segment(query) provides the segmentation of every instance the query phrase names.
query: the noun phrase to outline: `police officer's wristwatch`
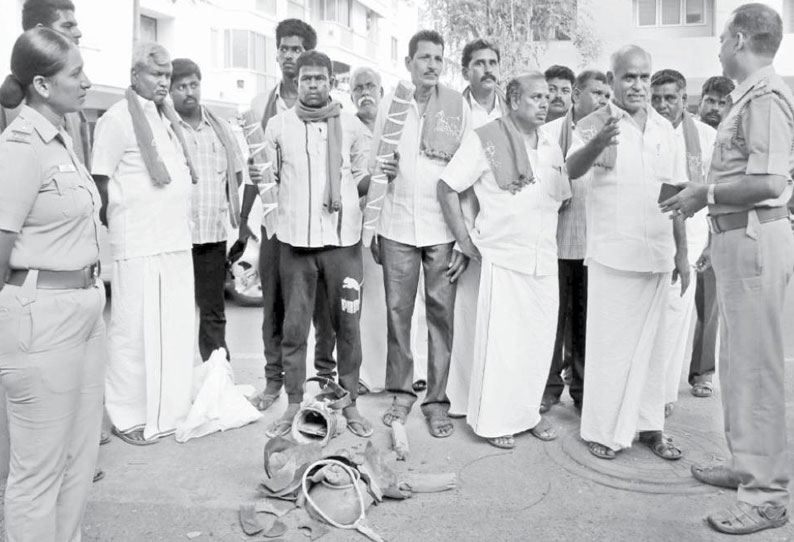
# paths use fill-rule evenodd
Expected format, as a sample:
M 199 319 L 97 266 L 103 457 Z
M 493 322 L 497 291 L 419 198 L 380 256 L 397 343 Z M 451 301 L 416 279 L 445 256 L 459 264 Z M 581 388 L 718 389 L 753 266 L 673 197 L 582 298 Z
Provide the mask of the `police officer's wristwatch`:
M 711 184 L 708 186 L 707 195 L 707 204 L 710 205 L 714 205 L 716 204 L 715 197 L 715 190 L 716 184 Z

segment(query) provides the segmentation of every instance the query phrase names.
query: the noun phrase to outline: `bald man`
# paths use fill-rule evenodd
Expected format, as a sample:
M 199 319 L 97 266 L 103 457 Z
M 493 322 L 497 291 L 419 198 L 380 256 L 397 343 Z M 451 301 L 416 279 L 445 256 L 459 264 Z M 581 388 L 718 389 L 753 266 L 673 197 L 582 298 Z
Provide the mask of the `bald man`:
M 585 349 L 587 373 L 584 388 L 581 434 L 592 454 L 603 459 L 613 459 L 617 451 L 631 446 L 636 433 L 640 431 L 640 442 L 646 445 L 659 457 L 669 460 L 679 459 L 683 453 L 663 432 L 665 358 L 658 353 L 666 321 L 667 290 L 671 281 L 681 278 L 682 295 L 689 283 L 689 267 L 683 218 L 678 216 L 672 221 L 659 211 L 657 201 L 663 183 L 673 181 L 674 165 L 679 159 L 673 126 L 650 106 L 651 57 L 647 52 L 637 46 L 627 46 L 614 53 L 608 79 L 613 92 L 612 102 L 581 120 L 576 129 L 581 140 L 571 147 L 566 164 L 572 179 L 588 175 L 586 264 L 588 268 L 588 302 Z

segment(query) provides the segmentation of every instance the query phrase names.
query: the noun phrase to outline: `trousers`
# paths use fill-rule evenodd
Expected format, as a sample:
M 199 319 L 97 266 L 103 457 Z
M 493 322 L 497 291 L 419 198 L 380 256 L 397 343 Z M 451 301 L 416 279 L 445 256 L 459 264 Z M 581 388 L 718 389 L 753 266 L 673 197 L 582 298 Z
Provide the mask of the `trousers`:
M 81 527 L 97 458 L 103 409 L 104 369 L 107 358 L 107 346 L 103 312 L 106 291 L 101 283 L 89 289 L 69 290 L 36 290 L 37 271 L 31 271 L 22 287 L 7 285 L 0 292 L 0 382 L 6 391 L 10 444 L 10 462 L 4 509 L 7 542 L 73 542 L 81 540 Z
M 719 366 L 726 440 L 732 456 L 733 467 L 739 477 L 738 500 L 756 506 L 787 506 L 789 497 L 789 470 L 785 408 L 783 311 L 787 284 L 794 272 L 794 241 L 788 220 L 779 220 L 762 224 L 751 220 L 747 228 L 712 234 L 711 247 L 712 265 L 715 273 L 720 320 L 720 343 Z
M 259 265 L 259 272 L 263 296 L 263 318 L 262 331 L 265 360 L 265 375 L 268 389 L 273 392 L 280 390 L 284 383 L 284 371 L 281 346 L 283 337 L 283 325 L 285 314 L 282 285 L 279 271 L 281 253 L 280 249 L 281 243 L 275 236 L 268 239 L 264 225 L 262 226 Z M 316 305 L 311 312 L 315 330 L 315 353 L 314 362 L 318 375 L 334 378 L 336 363 L 333 355 L 336 340 L 326 300 L 324 300 L 325 290 L 320 288 L 316 297 Z
M 449 402 L 446 392 L 452 348 L 456 283 L 450 282 L 446 275 L 453 249 L 453 243 L 448 243 L 423 247 L 416 247 L 380 237 L 379 241 L 381 262 L 383 269 L 387 311 L 387 359 L 386 390 L 399 395 L 412 403 L 417 397 L 412 388 L 414 362 L 411 347 L 411 324 L 419 282 L 420 266 L 424 272 L 427 328 L 429 337 L 428 350 L 427 390 L 423 405 L 439 404 L 448 409 Z
M 200 317 L 198 339 L 199 351 L 203 361 L 207 361 L 213 351 L 219 348 L 225 348 L 229 360 L 229 353 L 225 338 L 226 322 L 224 292 L 226 273 L 226 241 L 216 243 L 194 244 L 192 249 L 196 305 L 198 305 Z
M 719 327 L 719 312 L 717 304 L 716 281 L 714 271 L 711 267 L 701 273 L 697 273 L 696 279 L 695 298 L 696 322 L 688 380 L 690 384 L 694 384 L 696 380 L 706 378 L 710 380 L 716 368 L 716 343 Z

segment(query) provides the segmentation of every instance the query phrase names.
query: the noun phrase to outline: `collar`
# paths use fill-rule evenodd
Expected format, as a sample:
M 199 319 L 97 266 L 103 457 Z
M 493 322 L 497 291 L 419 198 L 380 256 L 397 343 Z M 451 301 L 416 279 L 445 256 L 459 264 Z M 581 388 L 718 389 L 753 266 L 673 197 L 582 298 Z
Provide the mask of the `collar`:
M 735 104 L 760 82 L 764 79 L 776 74 L 774 68 L 771 64 L 769 65 L 757 70 L 751 74 L 729 94 L 733 104 Z
M 180 116 L 179 115 L 179 120 L 180 124 L 193 130 L 198 130 L 203 126 L 201 125 L 211 126 L 206 113 L 206 107 L 200 104 L 201 120 L 198 128 L 195 129 Z
M 607 105 L 609 109 L 610 115 L 619 117 L 621 119 L 625 119 L 633 123 L 634 121 L 630 114 L 612 101 L 609 101 Z M 646 104 L 647 122 L 659 124 L 665 122 L 669 124 L 672 129 L 672 124 L 658 113 L 650 104 Z
M 23 105 L 18 116 L 23 120 L 27 121 L 38 133 L 42 140 L 46 143 L 50 142 L 61 133 L 52 123 L 39 112 L 27 105 Z

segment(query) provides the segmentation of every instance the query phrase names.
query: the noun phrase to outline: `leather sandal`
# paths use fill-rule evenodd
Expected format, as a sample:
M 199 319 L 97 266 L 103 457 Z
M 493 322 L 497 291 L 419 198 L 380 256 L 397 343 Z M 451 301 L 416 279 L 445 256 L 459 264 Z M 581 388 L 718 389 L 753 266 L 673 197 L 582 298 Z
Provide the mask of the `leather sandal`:
M 704 381 L 699 382 L 695 382 L 692 386 L 690 390 L 691 394 L 696 397 L 701 398 L 707 398 L 713 396 L 713 386 L 712 382 Z
M 609 460 L 613 460 L 616 456 L 616 452 L 610 448 L 606 446 L 596 442 L 588 442 L 588 451 L 593 455 L 601 459 Z
M 503 449 L 511 449 L 515 448 L 515 439 L 513 435 L 507 435 L 499 437 L 491 438 L 487 438 L 486 441 L 493 446 Z
M 395 397 L 391 405 L 382 416 L 382 420 L 385 425 L 390 427 L 393 420 L 399 420 L 403 425 L 405 424 L 412 405 L 401 402 Z
M 707 520 L 710 526 L 715 530 L 722 533 L 739 535 L 752 533 L 767 529 L 780 527 L 787 523 L 788 515 L 785 507 L 763 506 L 755 506 L 742 502 L 737 502 L 722 512 L 708 516 Z
M 718 464 L 704 466 L 693 464 L 690 469 L 693 477 L 700 482 L 710 485 L 734 490 L 738 489 L 740 482 L 738 475 L 726 465 Z
M 534 427 L 530 429 L 530 433 L 535 437 L 543 441 L 550 441 L 556 439 L 558 436 L 556 429 L 544 418 L 541 418 L 540 422 Z
M 427 414 L 426 418 L 428 425 L 429 432 L 433 437 L 440 438 L 445 438 L 451 436 L 454 431 L 454 426 L 452 421 L 444 410 L 438 409 L 434 409 Z M 443 430 L 448 428 L 448 432 Z
M 668 460 L 679 460 L 683 455 L 682 451 L 673 443 L 672 438 L 665 436 L 662 431 L 649 431 L 647 432 L 641 432 L 639 438 L 639 442 L 647 446 L 654 454 L 663 459 Z

